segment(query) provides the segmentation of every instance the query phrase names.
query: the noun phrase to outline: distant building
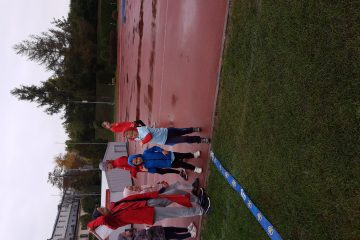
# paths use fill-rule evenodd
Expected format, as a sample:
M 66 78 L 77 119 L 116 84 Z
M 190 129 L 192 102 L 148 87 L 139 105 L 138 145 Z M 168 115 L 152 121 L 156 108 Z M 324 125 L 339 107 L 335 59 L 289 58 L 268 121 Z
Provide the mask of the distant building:
M 79 222 L 80 204 L 80 198 L 76 196 L 75 190 L 67 190 L 63 195 L 62 199 L 58 207 L 58 213 L 54 225 L 52 235 L 48 240 L 73 240 L 77 239 L 86 240 L 88 239 L 89 235 L 86 229 L 78 229 Z
M 80 224 L 78 224 L 77 230 L 76 239 L 81 240 L 88 240 L 89 236 L 89 233 L 87 229 L 87 226 L 83 226 Z M 87 214 L 87 213 L 83 211 L 81 207 L 80 206 L 80 210 L 79 217 L 83 215 Z

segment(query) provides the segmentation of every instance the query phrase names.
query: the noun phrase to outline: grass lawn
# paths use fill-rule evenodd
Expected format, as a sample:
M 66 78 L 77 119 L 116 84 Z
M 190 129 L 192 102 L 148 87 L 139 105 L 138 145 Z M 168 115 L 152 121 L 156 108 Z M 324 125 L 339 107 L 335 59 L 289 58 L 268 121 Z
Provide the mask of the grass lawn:
M 213 143 L 213 150 L 218 158 L 243 186 L 251 199 L 285 239 L 359 239 L 360 233 L 360 70 L 360 1 L 246 1 L 234 0 L 231 4 L 227 33 L 227 40 L 223 62 Z M 212 165 L 209 180 L 209 192 L 212 199 L 213 211 L 205 221 L 201 239 L 237 239 L 268 239 L 266 234 L 236 194 Z

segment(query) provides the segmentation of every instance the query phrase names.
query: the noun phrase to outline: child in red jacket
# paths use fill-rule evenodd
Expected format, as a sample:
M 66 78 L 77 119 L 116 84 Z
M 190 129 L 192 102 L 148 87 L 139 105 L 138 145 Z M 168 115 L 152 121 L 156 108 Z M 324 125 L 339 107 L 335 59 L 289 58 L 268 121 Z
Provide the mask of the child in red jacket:
M 122 132 L 126 129 L 130 127 L 135 127 L 146 126 L 142 120 L 136 120 L 132 122 L 124 121 L 126 122 L 119 122 L 111 123 L 107 121 L 102 122 L 102 127 L 108 130 L 116 133 L 121 132 Z

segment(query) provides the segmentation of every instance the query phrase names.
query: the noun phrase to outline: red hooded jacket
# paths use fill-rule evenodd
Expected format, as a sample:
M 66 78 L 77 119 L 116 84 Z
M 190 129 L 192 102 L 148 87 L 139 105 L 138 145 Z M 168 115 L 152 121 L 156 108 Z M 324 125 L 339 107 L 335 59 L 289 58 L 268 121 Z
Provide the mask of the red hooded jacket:
M 109 163 L 115 168 L 117 168 L 125 170 L 130 172 L 132 177 L 136 177 L 137 173 L 141 171 L 139 167 L 134 167 L 129 165 L 128 162 L 128 157 L 124 156 L 123 156 L 113 160 L 108 160 Z
M 117 122 L 115 123 L 111 123 L 110 126 L 110 130 L 113 132 L 122 132 L 126 129 L 132 127 L 133 127 L 136 125 L 132 122 Z
M 157 192 L 150 192 L 148 193 L 138 194 L 129 196 L 115 203 L 111 203 L 110 210 L 112 213 L 109 215 L 99 217 L 88 223 L 87 227 L 94 231 L 96 227 L 101 225 L 105 225 L 114 230 L 122 226 L 130 224 L 144 224 L 153 225 L 154 223 L 155 208 L 147 206 L 147 200 L 151 199 L 160 198 L 166 198 L 183 206 L 188 207 L 192 207 L 190 200 L 190 194 L 182 195 L 162 195 Z

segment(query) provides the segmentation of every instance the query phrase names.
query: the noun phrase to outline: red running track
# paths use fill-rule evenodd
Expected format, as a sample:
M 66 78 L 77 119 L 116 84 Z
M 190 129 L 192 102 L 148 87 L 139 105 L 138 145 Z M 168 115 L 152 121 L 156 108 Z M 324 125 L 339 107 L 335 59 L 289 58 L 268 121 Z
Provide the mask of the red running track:
M 217 91 L 217 84 L 228 4 L 228 0 L 127 0 L 125 7 L 125 23 L 119 23 L 119 46 L 117 80 L 118 94 L 117 121 L 141 119 L 148 124 L 155 122 L 158 127 L 202 127 L 201 135 L 208 138 L 211 134 Z M 189 182 L 191 183 L 195 177 L 200 177 L 200 183 L 204 184 L 208 166 L 209 145 L 203 144 L 181 144 L 165 149 L 183 152 L 201 150 L 202 155 L 200 159 L 188 161 L 203 168 L 203 174 L 197 175 L 189 172 Z M 173 174 L 162 175 L 140 173 L 136 184 L 148 184 L 162 180 L 166 180 L 170 183 L 177 180 L 181 181 L 181 178 Z M 164 225 L 186 226 L 191 220 L 198 222 L 199 218 L 167 220 Z M 136 144 L 130 143 L 130 153 L 139 153 L 144 150 Z M 119 21 L 121 21 L 121 11 L 119 10 Z M 119 140 L 123 139 L 118 135 Z

